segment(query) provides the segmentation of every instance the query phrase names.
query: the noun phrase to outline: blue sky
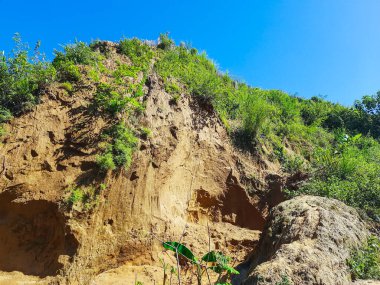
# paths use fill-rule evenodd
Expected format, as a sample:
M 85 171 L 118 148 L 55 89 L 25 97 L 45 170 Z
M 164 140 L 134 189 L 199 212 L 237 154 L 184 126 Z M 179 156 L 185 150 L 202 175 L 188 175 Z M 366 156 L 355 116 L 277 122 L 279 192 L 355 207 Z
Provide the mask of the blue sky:
M 348 105 L 365 94 L 373 94 L 380 89 L 380 0 L 293 0 L 209 1 L 205 0 L 181 1 L 117 1 L 113 0 L 73 1 L 28 1 L 0 0 L 0 50 L 10 51 L 12 44 L 12 35 L 16 32 L 20 32 L 24 40 L 32 44 L 41 39 L 42 49 L 51 59 L 53 50 L 63 44 L 72 42 L 76 39 L 89 42 L 93 39 L 118 40 L 123 36 L 156 39 L 161 32 L 168 32 L 177 42 L 187 41 L 200 50 L 206 50 L 210 58 L 214 59 L 222 70 L 228 70 L 231 75 L 251 85 L 268 89 L 280 89 L 290 93 L 305 97 L 321 95 L 332 101 Z

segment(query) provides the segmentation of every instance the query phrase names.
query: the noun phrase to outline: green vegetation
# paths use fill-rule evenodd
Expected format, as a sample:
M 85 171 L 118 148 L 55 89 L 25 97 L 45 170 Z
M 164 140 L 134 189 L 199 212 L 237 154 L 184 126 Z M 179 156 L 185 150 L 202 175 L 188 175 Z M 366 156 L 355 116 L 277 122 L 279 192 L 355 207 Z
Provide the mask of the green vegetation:
M 128 168 L 132 162 L 132 158 L 133 152 L 137 146 L 138 140 L 133 133 L 126 125 L 122 123 L 118 123 L 110 128 L 104 133 L 104 137 L 105 141 L 102 148 L 104 149 L 103 154 L 98 157 L 97 161 L 102 170 L 113 170 L 119 167 L 123 167 Z
M 0 110 L 1 116 L 0 120 L 3 122 L 9 119 L 13 113 L 14 116 L 31 109 L 39 100 L 40 92 L 44 86 L 53 81 L 56 74 L 55 70 L 50 63 L 44 60 L 44 55 L 39 52 L 40 43 L 38 42 L 35 47 L 32 56 L 28 45 L 22 42 L 20 35 L 16 34 L 14 37 L 15 47 L 12 52 L 12 55 L 8 57 L 0 54 Z
M 291 285 L 293 284 L 287 275 L 283 275 L 281 281 L 277 282 L 276 285 Z
M 131 61 L 134 67 L 139 69 L 140 71 L 147 72 L 149 68 L 149 65 L 153 57 L 154 53 L 152 49 L 146 44 L 142 43 L 139 39 L 134 38 L 132 39 L 124 39 L 119 42 L 119 49 L 120 53 L 126 55 Z
M 177 261 L 177 269 L 176 271 L 178 279 L 180 285 L 181 283 L 179 259 L 181 255 L 183 257 L 190 263 L 196 266 L 197 285 L 202 285 L 202 276 L 207 275 L 208 280 L 208 284 L 212 285 L 211 284 L 209 275 L 208 270 L 212 270 L 219 275 L 215 283 L 221 285 L 227 285 L 231 283 L 220 283 L 222 278 L 222 274 L 227 274 L 228 277 L 233 274 L 239 274 L 239 272 L 229 265 L 231 258 L 224 255 L 220 252 L 212 251 L 207 252 L 202 258 L 198 258 L 193 254 L 191 250 L 184 245 L 180 243 L 171 241 L 162 242 L 162 246 L 167 250 L 173 251 L 175 253 L 175 257 Z M 164 270 L 166 270 L 166 266 L 164 264 Z
M 66 203 L 69 208 L 73 208 L 74 207 L 78 210 L 84 210 L 86 211 L 92 208 L 96 205 L 98 200 L 98 196 L 101 190 L 105 190 L 100 187 L 96 188 L 93 186 L 80 187 L 73 185 L 67 189 L 68 197 L 66 200 Z
M 18 34 L 14 38 L 16 45 L 11 56 L 0 55 L 0 136 L 6 132 L 1 126 L 13 117 L 29 110 L 39 102 L 41 90 L 56 79 L 60 82 L 60 87 L 71 94 L 90 79 L 96 87 L 92 109 L 106 120 L 109 127 L 104 131 L 100 145 L 102 151 L 97 160 L 101 169 L 106 170 L 129 166 L 138 143 L 137 134 L 145 140 L 150 134 L 149 130 L 141 128 L 138 117 L 144 110 L 144 90 L 147 78 L 155 72 L 163 79 L 165 89 L 172 97 L 171 103 L 177 103 L 182 94 L 191 94 L 202 106 L 213 107 L 230 134 L 233 141 L 238 148 L 281 164 L 283 171 L 292 174 L 307 172 L 309 178 L 297 189 L 288 190 L 289 196 L 304 194 L 320 195 L 335 198 L 362 210 L 375 221 L 380 221 L 380 92 L 371 96 L 365 96 L 351 107 L 345 107 L 317 97 L 306 99 L 291 96 L 279 90 L 263 90 L 235 80 L 226 73 L 221 73 L 204 52 L 200 52 L 186 44 L 176 45 L 167 34 L 161 34 L 158 44 L 154 47 L 137 39 L 122 39 L 117 46 L 118 56 L 104 43 L 98 41 L 88 45 L 82 42 L 67 45 L 60 51 L 55 52 L 56 56 L 52 63 L 46 62 L 37 45 L 32 55 L 28 46 L 23 43 Z M 105 63 L 105 58 L 114 60 L 115 66 L 111 67 Z
M 365 210 L 367 214 L 375 220 L 379 220 L 380 214 L 380 146 L 378 142 L 371 138 L 358 135 L 351 137 L 347 134 L 339 133 L 333 146 L 327 149 L 317 148 L 313 157 L 312 162 L 315 170 L 313 179 L 300 188 L 298 192 L 307 194 L 318 195 L 339 199 L 349 205 Z
M 122 113 L 127 110 L 131 112 L 132 111 L 136 111 L 141 112 L 144 108 L 142 104 L 138 102 L 135 98 L 132 97 L 127 94 L 121 94 L 113 88 L 116 88 L 106 83 L 101 83 L 97 86 L 97 90 L 94 97 L 95 99 L 96 107 L 109 114 L 113 116 Z
M 370 236 L 365 244 L 360 248 L 357 251 L 353 252 L 351 258 L 346 262 L 350 268 L 353 280 L 360 279 L 371 279 L 380 280 L 380 240 L 374 236 Z
M 205 53 L 200 54 L 186 45 L 177 46 L 170 44 L 158 51 L 158 59 L 155 64 L 155 68 L 164 81 L 166 91 L 172 94 L 178 93 L 177 86 L 183 85 L 186 91 L 206 104 L 212 104 L 229 131 L 236 146 L 246 151 L 260 154 L 280 163 L 284 171 L 293 174 L 300 172 L 308 172 L 310 179 L 304 183 L 300 189 L 289 191 L 289 195 L 309 194 L 325 196 L 339 199 L 352 206 L 362 209 L 372 218 L 380 221 L 380 146 L 378 141 L 380 125 L 380 92 L 372 96 L 365 96 L 350 108 L 328 102 L 320 98 L 302 99 L 277 90 L 261 90 L 236 81 L 227 75 L 220 73 L 214 64 L 207 57 Z

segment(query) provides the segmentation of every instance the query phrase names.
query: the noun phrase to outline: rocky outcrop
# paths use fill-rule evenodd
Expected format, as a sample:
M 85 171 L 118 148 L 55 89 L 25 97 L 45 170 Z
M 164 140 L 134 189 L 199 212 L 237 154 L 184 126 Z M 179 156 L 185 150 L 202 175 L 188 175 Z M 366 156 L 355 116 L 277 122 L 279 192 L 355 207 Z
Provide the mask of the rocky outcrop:
M 303 196 L 284 202 L 273 208 L 267 225 L 263 233 L 256 251 L 246 263 L 240 265 L 240 270 L 243 274 L 234 280 L 235 284 L 251 285 L 256 284 L 260 285 L 291 284 L 317 285 L 321 284 L 330 285 L 343 285 L 352 283 L 346 261 L 349 257 L 351 249 L 361 244 L 369 234 L 365 224 L 354 209 L 338 201 L 321 197 Z M 288 279 L 289 283 L 283 283 Z

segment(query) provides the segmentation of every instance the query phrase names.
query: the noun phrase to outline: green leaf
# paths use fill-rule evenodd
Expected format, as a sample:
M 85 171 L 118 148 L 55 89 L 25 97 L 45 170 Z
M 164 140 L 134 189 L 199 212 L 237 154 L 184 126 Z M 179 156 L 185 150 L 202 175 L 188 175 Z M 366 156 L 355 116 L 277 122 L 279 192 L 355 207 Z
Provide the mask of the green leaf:
M 167 242 L 163 242 L 163 244 L 162 244 L 165 249 L 170 250 L 174 252 L 179 251 L 177 252 L 191 261 L 195 263 L 197 263 L 197 260 L 193 253 L 192 253 L 190 249 L 189 249 L 184 245 L 177 242 L 173 242 L 169 241 Z
M 216 262 L 217 260 L 217 254 L 213 251 L 211 251 L 209 252 L 202 257 L 202 261 L 209 262 Z
M 223 266 L 224 269 L 225 270 L 230 274 L 240 274 L 240 272 L 234 269 L 234 268 L 227 265 Z

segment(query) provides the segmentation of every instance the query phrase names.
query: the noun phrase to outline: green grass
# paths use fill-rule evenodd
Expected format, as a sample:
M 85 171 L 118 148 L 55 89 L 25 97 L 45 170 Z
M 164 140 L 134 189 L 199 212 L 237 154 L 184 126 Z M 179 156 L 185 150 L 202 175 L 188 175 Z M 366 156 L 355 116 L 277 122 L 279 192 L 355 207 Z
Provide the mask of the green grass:
M 370 236 L 364 245 L 357 250 L 352 253 L 351 258 L 346 262 L 350 268 L 353 280 L 362 279 L 369 279 L 380 280 L 380 242 L 378 238 L 374 236 Z
M 329 148 L 317 148 L 313 154 L 312 163 L 314 171 L 312 178 L 297 191 L 295 195 L 300 193 L 330 197 L 341 200 L 347 204 L 363 210 L 373 219 L 380 221 L 380 144 L 372 138 L 359 136 L 353 137 L 346 135 L 344 140 L 339 142 L 339 137 L 333 147 Z

